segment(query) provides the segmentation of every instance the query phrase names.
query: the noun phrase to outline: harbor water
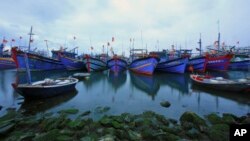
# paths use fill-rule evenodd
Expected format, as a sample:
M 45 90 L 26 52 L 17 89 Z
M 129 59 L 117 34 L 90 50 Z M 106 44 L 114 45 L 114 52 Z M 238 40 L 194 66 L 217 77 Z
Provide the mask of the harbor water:
M 165 116 L 169 118 L 179 119 L 182 114 L 186 111 L 191 111 L 203 116 L 213 112 L 220 114 L 225 113 L 231 113 L 240 116 L 245 115 L 250 112 L 250 95 L 246 93 L 238 93 L 222 92 L 210 89 L 205 89 L 192 84 L 192 82 L 189 77 L 189 73 L 181 74 L 155 73 L 151 76 L 148 76 L 137 74 L 127 71 L 120 73 L 113 73 L 108 71 L 92 73 L 88 79 L 84 79 L 79 81 L 76 86 L 76 91 L 58 96 L 41 100 L 26 100 L 12 89 L 12 83 L 27 83 L 26 74 L 18 72 L 14 70 L 1 70 L 0 73 L 0 116 L 4 115 L 11 108 L 28 115 L 32 115 L 47 112 L 51 112 L 56 113 L 61 110 L 69 108 L 76 108 L 83 112 L 88 110 L 92 111 L 89 116 L 94 119 L 98 119 L 103 116 L 103 114 L 95 111 L 97 107 L 107 107 L 111 108 L 104 114 L 113 115 L 118 115 L 125 112 L 134 114 L 138 114 L 149 110 Z M 46 72 L 32 72 L 32 81 L 42 80 L 46 78 L 50 78 L 67 77 L 72 75 L 77 72 L 57 71 L 50 71 Z M 250 71 L 229 71 L 227 72 L 211 72 L 212 75 L 219 76 L 232 79 L 245 78 L 250 76 Z M 169 101 L 172 105 L 167 108 L 160 105 L 161 101 Z

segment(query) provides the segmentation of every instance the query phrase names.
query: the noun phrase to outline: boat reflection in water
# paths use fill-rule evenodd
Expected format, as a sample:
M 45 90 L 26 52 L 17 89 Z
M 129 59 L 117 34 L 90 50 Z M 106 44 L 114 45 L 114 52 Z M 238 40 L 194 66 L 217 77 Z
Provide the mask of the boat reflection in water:
M 117 72 L 111 71 L 109 71 L 108 76 L 108 83 L 112 85 L 111 86 L 114 90 L 115 93 L 117 93 L 117 90 L 122 87 L 125 83 L 127 79 L 127 72 L 125 71 Z
M 216 97 L 216 105 L 219 106 L 219 103 L 218 98 L 223 98 L 238 102 L 238 103 L 242 104 L 246 104 L 250 106 L 249 102 L 250 100 L 250 95 L 242 93 L 242 94 L 235 92 L 228 92 L 218 91 L 213 89 L 205 88 L 207 87 L 202 87 L 198 85 L 192 84 L 191 87 L 193 93 L 198 93 L 198 94 L 202 93 L 204 96 L 204 94 L 208 94 Z
M 98 71 L 96 72 L 91 72 L 90 76 L 86 81 L 82 81 L 84 85 L 85 85 L 87 89 L 92 89 L 90 88 L 94 87 L 100 88 L 99 85 L 95 85 L 101 81 L 105 81 L 107 73 L 107 71 Z
M 188 74 L 177 74 L 161 73 L 157 73 L 156 76 L 160 83 L 160 85 L 168 85 L 171 89 L 175 89 L 176 90 L 180 92 L 178 93 L 184 94 L 188 94 L 189 92 L 189 87 L 188 83 L 189 79 Z
M 154 76 L 144 75 L 132 72 L 129 72 L 130 76 L 131 82 L 135 87 L 144 92 L 153 98 L 152 99 L 153 101 L 158 92 L 160 88 L 160 86 L 157 80 Z
M 35 115 L 35 114 L 47 111 L 58 106 L 60 106 L 64 103 L 67 102 L 76 96 L 78 92 L 76 90 L 69 93 L 62 94 L 57 96 L 44 99 L 35 99 L 37 100 L 31 99 L 25 99 L 21 106 L 19 110 L 25 115 Z

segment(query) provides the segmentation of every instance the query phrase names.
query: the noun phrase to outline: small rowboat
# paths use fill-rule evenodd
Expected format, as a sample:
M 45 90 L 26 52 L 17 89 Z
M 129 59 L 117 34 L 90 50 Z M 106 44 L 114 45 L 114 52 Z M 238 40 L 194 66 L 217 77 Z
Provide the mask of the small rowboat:
M 75 90 L 75 86 L 78 81 L 78 79 L 74 78 L 61 78 L 53 80 L 54 79 L 48 79 L 47 77 L 47 79 L 40 81 L 34 82 L 30 84 L 12 84 L 13 87 L 18 93 L 26 98 L 38 99 L 39 98 L 45 98 L 54 96 L 65 93 L 70 91 Z
M 222 77 L 214 77 L 207 75 L 199 75 L 191 74 L 190 77 L 193 81 L 195 84 L 206 87 L 211 88 L 218 90 L 224 91 L 239 92 L 248 92 L 249 94 L 250 86 L 250 79 L 243 79 L 233 80 L 225 79 Z

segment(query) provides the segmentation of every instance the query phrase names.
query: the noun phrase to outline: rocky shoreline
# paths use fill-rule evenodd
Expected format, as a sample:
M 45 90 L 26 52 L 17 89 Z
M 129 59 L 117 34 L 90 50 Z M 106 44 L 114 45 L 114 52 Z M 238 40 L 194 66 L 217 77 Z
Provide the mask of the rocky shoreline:
M 179 121 L 167 118 L 162 115 L 157 114 L 151 111 L 147 111 L 136 115 L 125 113 L 116 116 L 108 115 L 110 116 L 104 115 L 100 120 L 95 121 L 87 116 L 92 112 L 88 111 L 81 113 L 76 109 L 67 109 L 56 113 L 45 113 L 32 116 L 24 116 L 20 113 L 13 110 L 9 110 L 8 113 L 0 118 L 0 140 L 15 141 L 27 141 L 31 140 L 38 141 L 93 141 L 97 140 L 108 141 L 125 140 L 129 141 L 146 140 L 144 141 L 160 140 L 164 141 L 187 140 L 211 140 L 215 141 L 217 140 L 224 141 L 229 140 L 229 125 L 233 123 L 240 124 L 250 124 L 250 115 L 238 117 L 232 114 L 225 113 L 220 116 L 216 113 L 212 113 L 203 117 L 203 118 L 192 112 L 187 111 L 180 117 Z M 110 109 L 107 108 L 99 108 L 100 112 L 104 112 Z M 73 119 L 68 117 L 71 114 L 78 115 Z

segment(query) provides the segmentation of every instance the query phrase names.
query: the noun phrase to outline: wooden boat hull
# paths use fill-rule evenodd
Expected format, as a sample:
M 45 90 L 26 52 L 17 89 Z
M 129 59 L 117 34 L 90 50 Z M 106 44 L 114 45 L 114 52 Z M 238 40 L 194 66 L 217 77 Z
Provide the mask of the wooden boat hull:
M 224 84 L 216 83 L 209 83 L 201 82 L 203 81 L 199 79 L 198 80 L 196 75 L 190 75 L 190 77 L 195 84 L 203 87 L 211 88 L 217 90 L 223 91 L 236 92 L 244 92 L 249 91 L 250 87 L 250 83 L 222 83 Z
M 228 54 L 228 55 L 221 56 L 217 56 L 213 57 L 214 56 L 208 56 L 208 61 L 207 66 L 206 66 L 208 70 L 221 71 L 227 71 L 230 63 L 231 58 L 232 60 L 233 55 Z
M 230 62 L 229 69 L 232 70 L 250 70 L 250 60 L 243 60 L 241 61 L 234 61 Z
M 110 71 L 117 72 L 123 71 L 127 69 L 127 62 L 125 60 L 118 58 L 113 58 L 107 61 L 107 65 L 110 70 Z
M 3 69 L 12 69 L 16 68 L 16 66 L 14 60 L 10 57 L 0 57 L 0 70 Z
M 86 67 L 84 63 L 82 63 L 82 60 L 78 59 L 76 59 L 64 56 L 65 55 L 59 55 L 59 59 L 63 64 L 66 68 L 68 70 L 86 70 Z
M 86 56 L 83 60 L 83 65 L 84 63 L 88 72 L 99 71 L 103 71 L 107 69 L 107 64 L 103 61 L 97 58 L 89 57 L 91 56 Z
M 39 71 L 56 70 L 60 70 L 65 69 L 65 66 L 60 62 L 62 61 L 50 58 L 35 54 L 29 53 L 27 53 L 28 58 L 28 62 L 30 71 Z M 17 71 L 26 71 L 25 59 L 24 54 L 26 54 L 22 51 L 15 48 L 12 48 L 12 57 L 16 65 Z
M 28 98 L 34 99 L 38 99 L 51 97 L 55 96 L 68 92 L 75 90 L 75 86 L 78 81 L 78 79 L 72 78 L 70 79 L 74 80 L 74 81 L 68 84 L 56 86 L 38 86 L 40 87 L 25 85 L 19 85 L 15 86 L 13 83 L 13 86 L 18 93 L 24 97 L 30 99 Z
M 151 75 L 152 75 L 155 69 L 157 64 L 158 64 L 159 60 L 158 58 L 152 57 L 145 57 L 147 58 L 143 58 L 137 59 L 131 62 L 130 66 L 129 64 L 129 69 L 134 72 L 142 74 Z
M 186 66 L 188 62 L 188 58 L 176 58 L 178 59 L 174 59 L 163 62 L 158 64 L 156 68 L 157 71 L 160 71 L 174 73 L 184 73 L 185 71 Z
M 205 56 L 202 56 L 198 57 L 189 59 L 187 65 L 186 70 L 189 71 L 190 71 L 189 68 L 192 67 L 193 71 L 200 72 L 205 72 L 206 70 L 207 60 Z

